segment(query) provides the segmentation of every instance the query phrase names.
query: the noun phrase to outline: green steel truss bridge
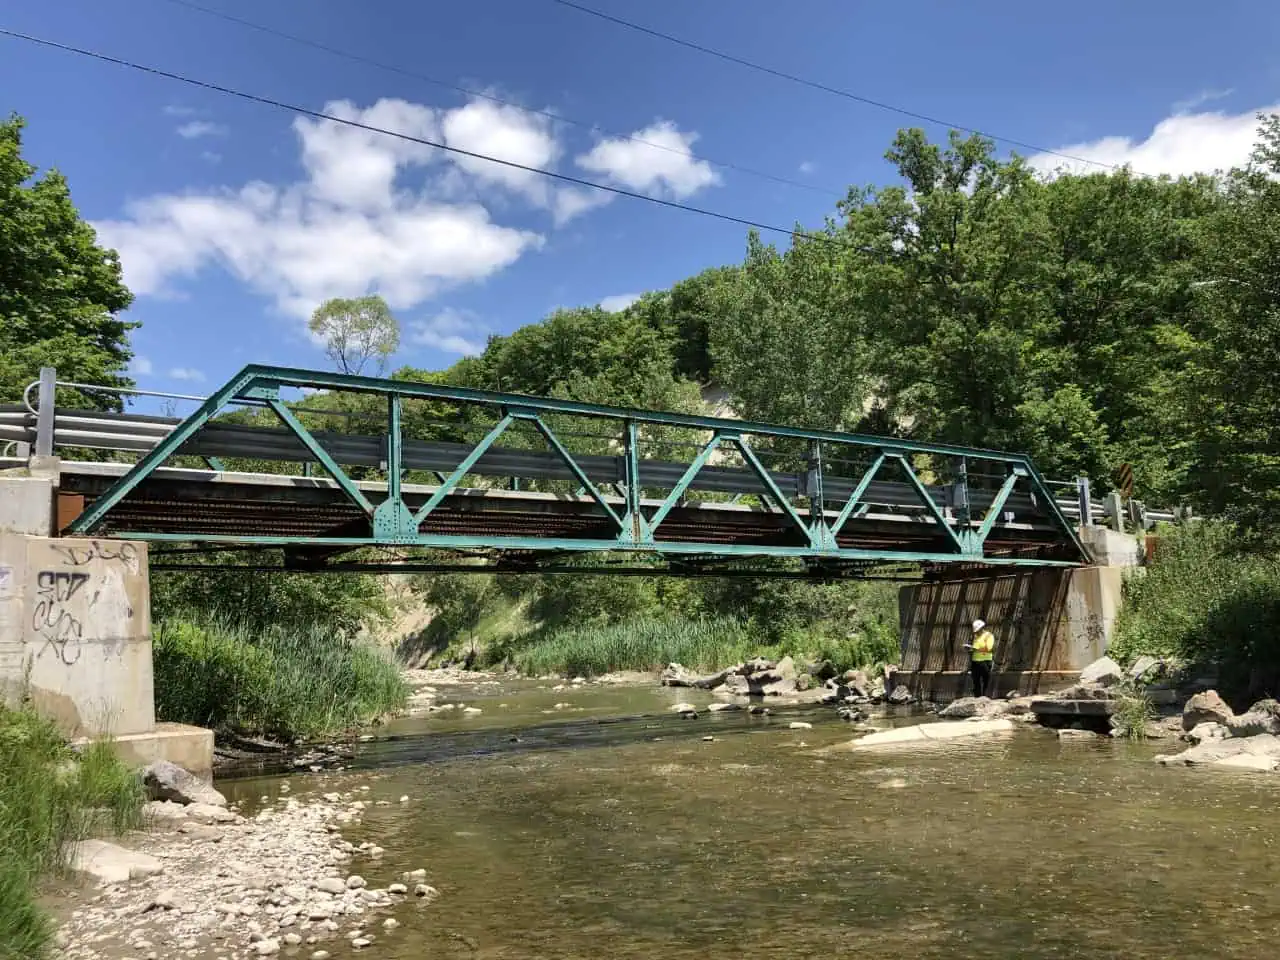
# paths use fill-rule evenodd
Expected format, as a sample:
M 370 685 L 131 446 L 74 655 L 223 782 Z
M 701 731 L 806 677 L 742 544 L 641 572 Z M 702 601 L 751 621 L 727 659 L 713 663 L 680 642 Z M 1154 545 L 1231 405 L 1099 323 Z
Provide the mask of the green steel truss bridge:
M 207 398 L 186 418 L 83 410 L 67 405 L 67 397 L 98 392 L 143 393 L 59 382 L 51 369 L 28 389 L 25 403 L 0 406 L 0 469 L 59 455 L 58 527 L 62 534 L 151 541 L 155 567 L 181 568 L 200 560 L 194 552 L 233 551 L 247 568 L 319 571 L 415 571 L 603 572 L 644 575 L 910 578 L 964 576 L 992 568 L 1069 567 L 1089 562 L 1074 525 L 1095 520 L 1086 480 L 1048 483 L 1027 457 L 1013 453 L 484 391 L 432 384 L 250 364 Z

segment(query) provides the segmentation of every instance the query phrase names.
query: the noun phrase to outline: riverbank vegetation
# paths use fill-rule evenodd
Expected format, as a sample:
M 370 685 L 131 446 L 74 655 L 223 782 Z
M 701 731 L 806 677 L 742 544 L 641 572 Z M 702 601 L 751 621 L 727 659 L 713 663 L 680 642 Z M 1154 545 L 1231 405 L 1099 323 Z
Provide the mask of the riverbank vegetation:
M 49 722 L 29 711 L 0 708 L 0 959 L 29 960 L 47 955 L 52 939 L 52 923 L 36 904 L 39 881 L 64 867 L 72 844 L 94 832 L 122 832 L 140 826 L 144 793 L 139 777 L 116 759 L 108 743 L 94 743 L 75 753 Z
M 394 378 L 654 409 L 705 412 L 709 406 L 755 420 L 1025 451 L 1051 479 L 1087 474 L 1104 493 L 1117 466 L 1130 465 L 1138 498 L 1163 505 L 1184 503 L 1234 524 L 1233 551 L 1179 563 L 1179 544 L 1132 593 L 1121 641 L 1134 653 L 1177 646 L 1237 673 L 1271 654 L 1247 634 L 1269 626 L 1280 583 L 1272 574 L 1280 550 L 1280 458 L 1274 439 L 1280 395 L 1280 117 L 1264 117 L 1250 163 L 1222 173 L 1158 179 L 1126 170 L 1046 174 L 975 134 L 931 143 L 920 130 L 901 130 L 887 151 L 889 183 L 851 188 L 826 221 L 777 248 L 749 234 L 744 258 L 648 293 L 620 312 L 593 306 L 560 310 L 489 342 L 443 372 L 401 368 Z M 575 576 L 492 577 L 420 577 L 416 588 L 437 619 L 401 650 L 409 657 L 458 656 L 474 662 L 642 667 L 681 643 L 711 661 L 740 642 L 767 650 L 808 647 L 868 661 L 893 658 L 896 611 L 879 585 Z M 341 648 L 379 616 L 376 583 L 358 577 L 307 587 L 283 575 L 156 574 L 159 627 L 176 618 L 203 632 L 229 608 L 240 621 L 224 648 L 268 648 L 266 623 Z M 108 318 L 129 301 L 112 254 L 89 245 L 90 282 L 57 293 L 93 319 L 96 372 L 125 382 L 128 328 Z M 297 415 L 311 428 L 378 435 L 386 419 L 377 399 L 350 393 L 309 396 Z M 69 206 L 64 184 L 23 186 L 32 173 L 18 158 L 18 126 L 5 127 L 4 187 L 32 215 Z M 446 404 L 406 403 L 402 423 L 416 439 L 473 440 L 491 424 L 464 421 Z M 0 374 L 0 398 L 11 399 L 42 356 L 54 360 L 76 330 L 50 321 L 23 333 L 21 364 Z M 380 307 L 344 321 L 366 331 L 358 358 L 339 351 L 343 368 L 386 361 L 394 345 L 394 318 Z M 565 431 L 565 444 L 576 453 L 609 453 L 611 440 Z M 765 461 L 799 470 L 796 450 L 763 445 Z M 664 458 L 693 438 L 663 427 L 645 442 L 668 444 Z M 502 437 L 505 446 L 545 443 L 519 423 Z M 0 313 L 30 312 L 35 282 Z M 296 470 L 296 465 L 230 461 L 232 469 Z M 5 266 L 14 275 L 44 270 L 45 258 Z M 572 493 L 563 481 L 539 481 L 527 489 Z M 68 242 L 83 258 L 88 241 L 80 227 Z M 71 358 L 80 379 L 94 379 L 95 367 Z M 1203 582 L 1177 571 L 1209 562 Z M 246 423 L 267 414 L 243 410 L 230 416 Z M 1192 589 L 1184 599 L 1172 594 L 1183 575 Z M 377 469 L 359 467 L 359 479 L 380 479 Z M 271 712 L 245 703 L 243 718 Z M 342 653 L 305 662 L 345 662 Z M 308 633 L 317 620 L 333 629 Z

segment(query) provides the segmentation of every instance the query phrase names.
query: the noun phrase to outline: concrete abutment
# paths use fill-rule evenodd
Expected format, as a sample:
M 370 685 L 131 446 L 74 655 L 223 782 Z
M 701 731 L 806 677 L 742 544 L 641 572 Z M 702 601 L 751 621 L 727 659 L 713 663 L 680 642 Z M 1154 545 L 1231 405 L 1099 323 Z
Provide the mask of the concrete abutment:
M 145 543 L 97 538 L 60 538 L 53 535 L 56 483 L 49 477 L 0 475 L 0 700 L 11 707 L 26 702 L 56 723 L 61 732 L 73 741 L 109 737 L 122 757 L 140 765 L 167 758 L 206 779 L 212 775 L 213 731 L 155 721 L 148 551 Z
M 970 640 L 972 620 L 983 618 L 997 637 L 992 696 L 1002 696 L 1014 691 L 1029 694 L 1060 688 L 1076 681 L 1080 671 L 1107 652 L 1121 606 L 1124 577 L 1138 573 L 1141 555 L 1136 538 L 1099 526 L 1086 526 L 1078 531 L 1095 564 L 1076 568 L 1034 568 L 961 580 L 925 583 L 902 588 L 899 594 L 901 669 L 897 679 L 924 698 L 943 701 L 969 695 L 968 653 L 962 645 Z

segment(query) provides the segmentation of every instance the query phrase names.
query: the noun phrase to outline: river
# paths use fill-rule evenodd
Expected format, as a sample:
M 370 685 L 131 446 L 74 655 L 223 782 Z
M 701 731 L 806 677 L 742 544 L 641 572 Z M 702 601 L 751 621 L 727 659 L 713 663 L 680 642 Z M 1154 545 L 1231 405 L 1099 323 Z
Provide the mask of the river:
M 382 958 L 639 958 L 822 957 L 849 952 L 912 957 L 1057 958 L 1265 957 L 1274 955 L 1280 908 L 1276 805 L 1280 779 L 1263 775 L 1162 768 L 1149 758 L 1174 744 L 1060 740 L 1033 728 L 999 741 L 938 744 L 895 753 L 850 752 L 851 730 L 828 708 L 777 710 L 768 718 L 728 712 L 683 721 L 667 711 L 676 700 L 710 701 L 687 690 L 594 686 L 558 691 L 525 682 L 442 689 L 446 700 L 479 706 L 483 713 L 398 721 L 359 750 L 348 772 L 289 777 L 292 796 L 367 783 L 373 805 L 349 840 L 374 840 L 387 850 L 381 862 L 359 866 L 369 883 L 384 884 L 423 866 L 442 898 L 397 911 L 401 925 L 361 955 Z M 224 780 L 218 786 L 247 809 L 279 795 L 282 778 Z M 812 730 L 789 729 L 795 718 L 814 723 Z

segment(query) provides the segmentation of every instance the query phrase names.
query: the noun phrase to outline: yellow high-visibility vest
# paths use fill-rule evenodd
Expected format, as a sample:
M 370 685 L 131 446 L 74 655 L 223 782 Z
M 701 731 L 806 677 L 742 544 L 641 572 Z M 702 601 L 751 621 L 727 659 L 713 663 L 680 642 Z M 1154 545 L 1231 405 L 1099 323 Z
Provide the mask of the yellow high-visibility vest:
M 973 642 L 972 655 L 972 660 L 980 662 L 992 661 L 995 642 L 993 634 L 988 630 L 984 629 L 978 633 Z

